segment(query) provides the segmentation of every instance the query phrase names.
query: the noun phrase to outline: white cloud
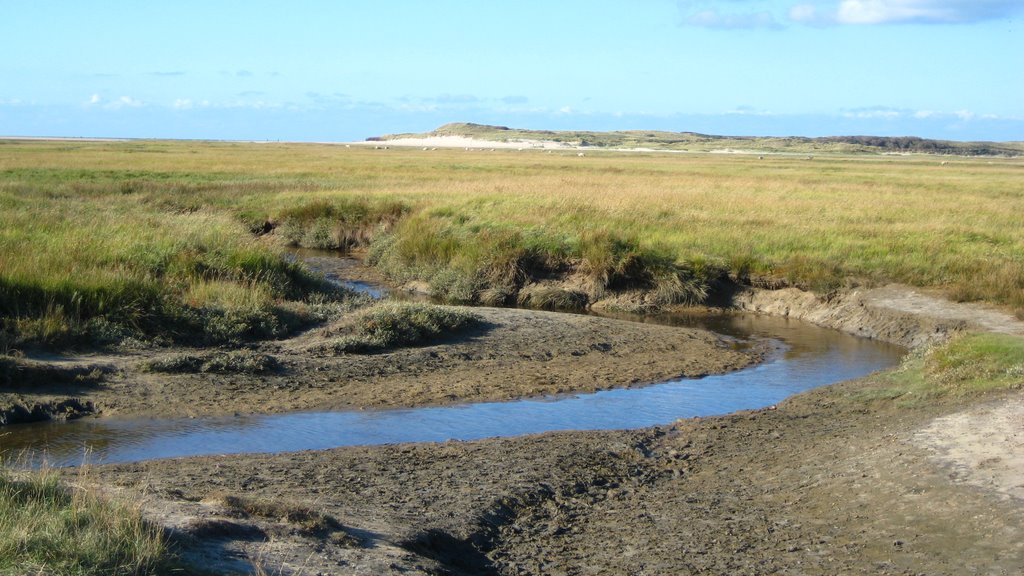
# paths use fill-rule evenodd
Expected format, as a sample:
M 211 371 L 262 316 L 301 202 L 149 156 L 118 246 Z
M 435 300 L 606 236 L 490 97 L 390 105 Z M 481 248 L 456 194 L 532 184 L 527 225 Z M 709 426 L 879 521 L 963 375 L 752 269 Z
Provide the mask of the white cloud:
M 890 120 L 899 118 L 905 115 L 906 111 L 888 107 L 879 106 L 875 107 L 859 108 L 840 111 L 841 115 L 846 118 L 869 119 L 881 119 Z
M 207 100 L 194 101 L 194 100 L 188 98 L 176 99 L 172 105 L 172 108 L 179 110 L 189 110 L 197 108 L 208 108 L 212 104 Z
M 105 105 L 104 107 L 111 110 L 118 110 L 124 108 L 135 108 L 142 107 L 144 103 L 129 96 L 121 96 L 121 97 Z M 99 103 L 98 97 L 94 94 L 95 102 L 91 99 L 89 103 L 94 104 Z
M 789 9 L 789 17 L 791 21 L 809 24 L 839 24 L 862 25 L 914 23 L 919 24 L 964 24 L 1008 17 L 1024 11 L 1024 2 L 1018 0 L 829 0 L 825 2 L 796 4 Z
M 796 22 L 813 24 L 821 22 L 822 16 L 816 5 L 810 4 L 799 4 L 791 7 L 788 14 L 790 20 Z
M 678 6 L 681 13 L 683 25 L 715 29 L 773 29 L 781 27 L 775 17 L 768 9 L 768 4 L 762 0 L 735 0 L 726 3 L 744 7 L 727 10 L 720 9 L 723 2 L 713 2 L 705 0 L 679 0 Z
M 99 104 L 101 101 L 101 97 L 97 94 L 92 94 L 88 101 L 86 103 L 87 105 L 92 106 Z
M 740 116 L 770 116 L 774 115 L 770 110 L 760 109 L 750 106 L 739 106 L 731 110 L 724 112 L 725 115 Z
M 15 106 L 19 105 L 23 102 L 18 99 L 0 99 L 0 105 L 5 106 Z

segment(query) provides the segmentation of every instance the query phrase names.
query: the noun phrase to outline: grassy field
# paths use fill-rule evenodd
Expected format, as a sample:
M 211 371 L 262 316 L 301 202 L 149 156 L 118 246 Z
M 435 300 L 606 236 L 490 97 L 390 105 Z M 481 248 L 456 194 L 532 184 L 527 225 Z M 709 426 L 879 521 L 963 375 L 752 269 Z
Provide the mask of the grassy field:
M 34 343 L 101 342 L 133 337 L 216 342 L 279 336 L 321 317 L 345 298 L 282 257 L 287 244 L 327 248 L 368 246 L 372 262 L 396 280 L 425 280 L 451 301 L 514 303 L 519 288 L 541 276 L 576 274 L 592 297 L 631 286 L 656 289 L 664 302 L 699 301 L 720 275 L 774 278 L 824 291 L 850 283 L 901 282 L 940 289 L 956 300 L 986 300 L 1024 312 L 1024 242 L 1019 215 L 1024 212 L 1024 161 L 1015 159 L 941 159 L 925 156 L 819 156 L 812 160 L 789 156 L 594 153 L 582 159 L 572 153 L 350 148 L 329 145 L 162 142 L 75 142 L 9 141 L 0 143 L 0 311 L 3 322 L 0 350 Z

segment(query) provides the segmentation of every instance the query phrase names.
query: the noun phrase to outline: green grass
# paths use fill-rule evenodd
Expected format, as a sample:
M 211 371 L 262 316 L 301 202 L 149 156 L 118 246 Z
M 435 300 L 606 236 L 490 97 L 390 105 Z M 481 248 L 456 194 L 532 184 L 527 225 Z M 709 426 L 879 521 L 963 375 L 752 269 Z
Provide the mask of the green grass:
M 510 304 L 525 298 L 519 291 L 543 278 L 575 277 L 573 288 L 592 298 L 631 287 L 652 290 L 663 303 L 700 301 L 720 276 L 769 277 L 824 292 L 848 284 L 897 282 L 940 289 L 953 299 L 989 301 L 1024 312 L 1024 242 L 1017 215 L 1024 212 L 1024 161 L 1009 159 L 953 159 L 944 167 L 935 158 L 878 156 L 757 157 L 707 154 L 633 154 L 609 152 L 586 156 L 517 152 L 384 150 L 317 145 L 150 142 L 107 143 L 4 142 L 0 154 L 0 352 L 29 346 L 159 339 L 209 343 L 280 337 L 319 319 L 317 303 L 338 298 L 283 255 L 286 245 L 369 249 L 372 261 L 391 279 L 424 281 L 449 301 Z
M 185 573 L 175 562 L 159 529 L 143 521 L 138 510 L 129 505 L 101 499 L 83 490 L 62 485 L 52 472 L 36 473 L 24 479 L 14 479 L 10 472 L 0 468 L 0 574 L 20 575 L 37 574 L 85 576 L 89 575 L 104 576 Z
M 884 374 L 880 386 L 871 389 L 860 397 L 866 400 L 894 400 L 903 405 L 911 406 L 932 401 L 938 398 L 968 397 L 990 392 L 1024 387 L 1024 338 L 1000 334 L 985 333 L 960 336 L 948 342 L 909 355 L 898 369 Z
M 360 311 L 351 319 L 351 323 L 342 331 L 347 333 L 332 344 L 333 351 L 344 353 L 363 353 L 376 352 L 401 347 L 420 345 L 451 336 L 480 323 L 480 317 L 468 310 L 418 303 L 382 302 Z

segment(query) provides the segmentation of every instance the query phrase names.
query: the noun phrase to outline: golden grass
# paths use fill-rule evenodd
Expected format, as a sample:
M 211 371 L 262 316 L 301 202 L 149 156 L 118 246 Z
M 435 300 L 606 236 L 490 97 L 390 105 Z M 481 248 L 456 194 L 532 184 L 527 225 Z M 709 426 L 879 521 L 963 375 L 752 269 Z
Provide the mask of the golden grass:
M 336 240 L 339 244 L 380 239 L 382 230 L 398 231 L 392 268 L 415 274 L 434 275 L 451 285 L 453 276 L 478 276 L 455 293 L 482 291 L 520 257 L 581 261 L 588 237 L 604 234 L 635 244 L 641 256 L 650 251 L 685 266 L 783 278 L 824 291 L 852 280 L 873 283 L 894 281 L 942 289 L 958 300 L 986 300 L 1024 310 L 1024 240 L 1018 215 L 1024 212 L 1024 160 L 956 158 L 941 166 L 941 158 L 920 156 L 767 156 L 763 161 L 752 155 L 591 153 L 583 159 L 566 153 L 351 148 L 315 144 L 10 142 L 0 145 L 0 208 L 8 225 L 0 233 L 0 278 L 33 274 L 42 285 L 66 274 L 101 286 L 153 273 L 146 259 L 162 258 L 168 267 L 189 250 L 205 254 L 204 263 L 220 272 L 202 281 L 251 283 L 255 280 L 230 256 L 248 250 L 255 256 L 279 250 L 271 243 L 253 238 L 246 230 L 267 220 L 278 221 L 305 214 L 362 214 L 358 230 L 316 219 L 290 236 L 292 242 Z M 268 266 L 257 263 L 250 272 L 259 275 Z

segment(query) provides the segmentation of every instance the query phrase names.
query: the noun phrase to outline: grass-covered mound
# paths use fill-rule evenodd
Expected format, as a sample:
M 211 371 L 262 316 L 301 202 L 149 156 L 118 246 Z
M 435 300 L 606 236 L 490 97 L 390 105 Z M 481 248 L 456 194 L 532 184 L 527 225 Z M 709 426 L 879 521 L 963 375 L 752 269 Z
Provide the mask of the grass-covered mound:
M 345 353 L 371 353 L 401 347 L 424 344 L 454 335 L 468 328 L 478 325 L 481 320 L 479 316 L 465 309 L 419 303 L 382 302 L 362 310 L 355 315 L 342 330 L 343 336 L 334 341 L 331 347 L 334 352 Z
M 869 392 L 870 398 L 885 398 L 909 405 L 941 397 L 962 397 L 1000 390 L 1024 388 L 1024 338 L 1001 334 L 983 333 L 959 336 L 943 344 L 913 353 L 907 357 L 898 369 L 883 375 L 884 385 Z

